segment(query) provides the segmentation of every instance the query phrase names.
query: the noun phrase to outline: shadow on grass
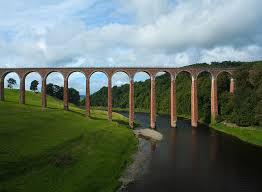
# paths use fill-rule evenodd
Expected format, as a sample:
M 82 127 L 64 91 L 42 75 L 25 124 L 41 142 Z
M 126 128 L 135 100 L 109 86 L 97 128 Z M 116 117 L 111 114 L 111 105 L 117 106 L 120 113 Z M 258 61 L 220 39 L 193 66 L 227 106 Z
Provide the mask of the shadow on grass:
M 76 137 L 63 143 L 48 150 L 43 154 L 22 159 L 19 161 L 15 162 L 9 161 L 11 162 L 1 162 L 1 164 L 0 169 L 1 167 L 0 180 L 3 181 L 21 175 L 33 169 L 46 166 L 51 164 L 54 165 L 54 160 L 58 157 L 73 153 L 74 149 L 83 144 L 84 135 L 80 135 Z

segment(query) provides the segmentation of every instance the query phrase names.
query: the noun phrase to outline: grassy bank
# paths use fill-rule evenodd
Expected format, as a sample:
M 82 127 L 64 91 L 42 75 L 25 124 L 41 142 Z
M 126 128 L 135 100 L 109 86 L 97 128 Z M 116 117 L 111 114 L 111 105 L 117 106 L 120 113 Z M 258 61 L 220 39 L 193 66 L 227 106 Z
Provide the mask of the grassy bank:
M 214 128 L 216 130 L 233 136 L 236 137 L 245 142 L 259 146 L 261 146 L 262 148 L 262 128 L 256 127 L 232 127 L 228 126 L 223 123 L 219 123 L 215 124 L 211 124 L 210 127 Z
M 96 110 L 91 111 L 92 117 L 87 119 L 84 115 L 84 111 L 70 104 L 70 111 L 66 111 L 62 110 L 62 102 L 48 96 L 48 107 L 46 111 L 42 111 L 41 106 L 41 95 L 27 92 L 26 95 L 26 105 L 18 105 L 18 90 L 5 90 L 6 101 L 0 103 L 0 191 L 10 192 L 23 191 L 29 192 L 32 191 L 44 192 L 51 191 L 59 192 L 86 191 L 114 191 L 119 185 L 118 179 L 125 166 L 130 162 L 131 155 L 135 152 L 137 141 L 128 127 L 128 120 L 119 114 L 113 113 L 113 122 L 107 121 L 107 112 Z
M 129 109 L 127 108 L 113 108 L 113 111 L 118 112 L 129 112 Z M 134 112 L 139 113 L 139 112 L 142 113 L 150 113 L 150 110 L 142 109 L 135 108 L 134 111 Z M 93 108 L 91 109 L 102 110 L 107 111 L 107 107 L 98 106 L 94 106 L 90 108 Z M 190 115 L 177 114 L 177 117 L 180 118 L 185 119 L 189 119 L 191 118 Z M 161 115 L 171 115 L 169 114 L 171 113 L 167 112 L 158 111 L 157 114 L 158 116 L 158 114 Z M 84 109 L 85 108 L 84 106 L 80 107 Z

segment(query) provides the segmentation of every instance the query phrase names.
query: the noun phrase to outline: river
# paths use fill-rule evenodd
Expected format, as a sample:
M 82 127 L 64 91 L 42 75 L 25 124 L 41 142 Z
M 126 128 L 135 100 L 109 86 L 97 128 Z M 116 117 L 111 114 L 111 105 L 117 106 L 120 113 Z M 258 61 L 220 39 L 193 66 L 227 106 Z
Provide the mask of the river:
M 127 191 L 134 192 L 160 192 L 167 191 L 188 192 L 192 191 L 197 192 L 238 192 L 242 191 L 255 192 L 262 192 L 262 148 L 256 147 L 241 141 L 236 138 L 220 133 L 206 126 L 202 125 L 196 128 L 191 128 L 190 121 L 184 120 L 178 120 L 176 129 L 170 128 L 170 120 L 169 116 L 161 115 L 157 117 L 156 130 L 162 133 L 164 138 L 160 143 L 153 145 L 149 142 L 141 147 L 142 152 L 151 157 L 145 162 L 146 166 L 145 170 L 141 170 L 141 175 L 132 183 L 127 186 Z M 149 128 L 149 115 L 144 113 L 135 113 L 135 120 L 144 128 Z M 121 114 L 128 116 L 125 112 Z

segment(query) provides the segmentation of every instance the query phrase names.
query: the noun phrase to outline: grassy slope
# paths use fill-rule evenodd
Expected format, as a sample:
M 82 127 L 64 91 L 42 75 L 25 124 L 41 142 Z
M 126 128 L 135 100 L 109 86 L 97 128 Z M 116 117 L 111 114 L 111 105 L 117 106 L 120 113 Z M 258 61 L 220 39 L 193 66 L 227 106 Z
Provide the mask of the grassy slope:
M 41 99 L 41 94 L 26 93 L 26 105 L 21 105 L 17 104 L 18 98 L 18 94 L 17 90 L 6 90 L 5 94 L 6 102 L 0 102 L 0 191 L 40 191 L 54 191 L 58 192 L 85 191 L 114 191 L 119 184 L 118 178 L 126 164 L 130 161 L 130 157 L 136 148 L 136 140 L 133 136 L 132 131 L 124 125 L 128 123 L 126 118 L 115 113 L 113 115 L 114 122 L 110 122 L 106 120 L 107 116 L 106 112 L 95 110 L 92 111 L 92 118 L 88 119 L 83 115 L 84 111 L 73 106 L 69 106 L 71 111 L 67 112 L 62 110 L 62 102 L 48 96 L 48 109 L 43 112 L 40 107 Z
M 222 123 L 219 123 L 215 124 L 211 124 L 211 127 L 219 131 L 236 137 L 243 141 L 259 146 L 262 146 L 262 128 L 252 127 L 230 127 Z

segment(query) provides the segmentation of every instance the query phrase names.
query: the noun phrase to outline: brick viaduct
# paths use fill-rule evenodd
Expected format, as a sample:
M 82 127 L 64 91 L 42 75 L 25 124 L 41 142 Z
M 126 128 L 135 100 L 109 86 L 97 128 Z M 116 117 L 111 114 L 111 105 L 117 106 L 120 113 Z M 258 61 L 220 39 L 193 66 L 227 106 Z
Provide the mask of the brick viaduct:
M 183 67 L 181 68 L 0 68 L 0 100 L 4 101 L 4 79 L 7 74 L 13 72 L 17 73 L 20 79 L 20 98 L 19 100 L 21 104 L 25 104 L 25 80 L 27 75 L 32 72 L 36 72 L 39 73 L 42 79 L 42 88 L 41 92 L 42 96 L 42 107 L 46 108 L 47 104 L 46 95 L 46 80 L 48 75 L 53 72 L 58 72 L 62 74 L 64 78 L 64 109 L 68 111 L 68 77 L 74 72 L 80 72 L 84 74 L 86 78 L 86 115 L 90 117 L 90 78 L 93 73 L 98 72 L 102 72 L 106 74 L 108 78 L 108 119 L 112 121 L 112 76 L 117 72 L 125 72 L 129 77 L 130 84 L 129 93 L 129 124 L 133 129 L 134 121 L 134 75 L 138 72 L 145 72 L 149 75 L 151 80 L 150 109 L 150 124 L 151 128 L 155 128 L 156 117 L 155 96 L 155 77 L 158 72 L 165 72 L 170 74 L 171 80 L 170 84 L 171 110 L 171 127 L 175 127 L 177 118 L 176 113 L 176 89 L 175 80 L 177 75 L 182 72 L 186 72 L 190 74 L 192 80 L 191 87 L 191 124 L 193 127 L 197 127 L 198 121 L 197 80 L 200 73 L 207 72 L 210 74 L 212 83 L 211 86 L 211 116 L 212 120 L 216 120 L 218 113 L 217 83 L 218 75 L 223 72 L 227 72 L 231 76 L 230 85 L 230 92 L 234 93 L 234 68 L 214 68 L 208 67 L 204 68 L 196 67 Z

